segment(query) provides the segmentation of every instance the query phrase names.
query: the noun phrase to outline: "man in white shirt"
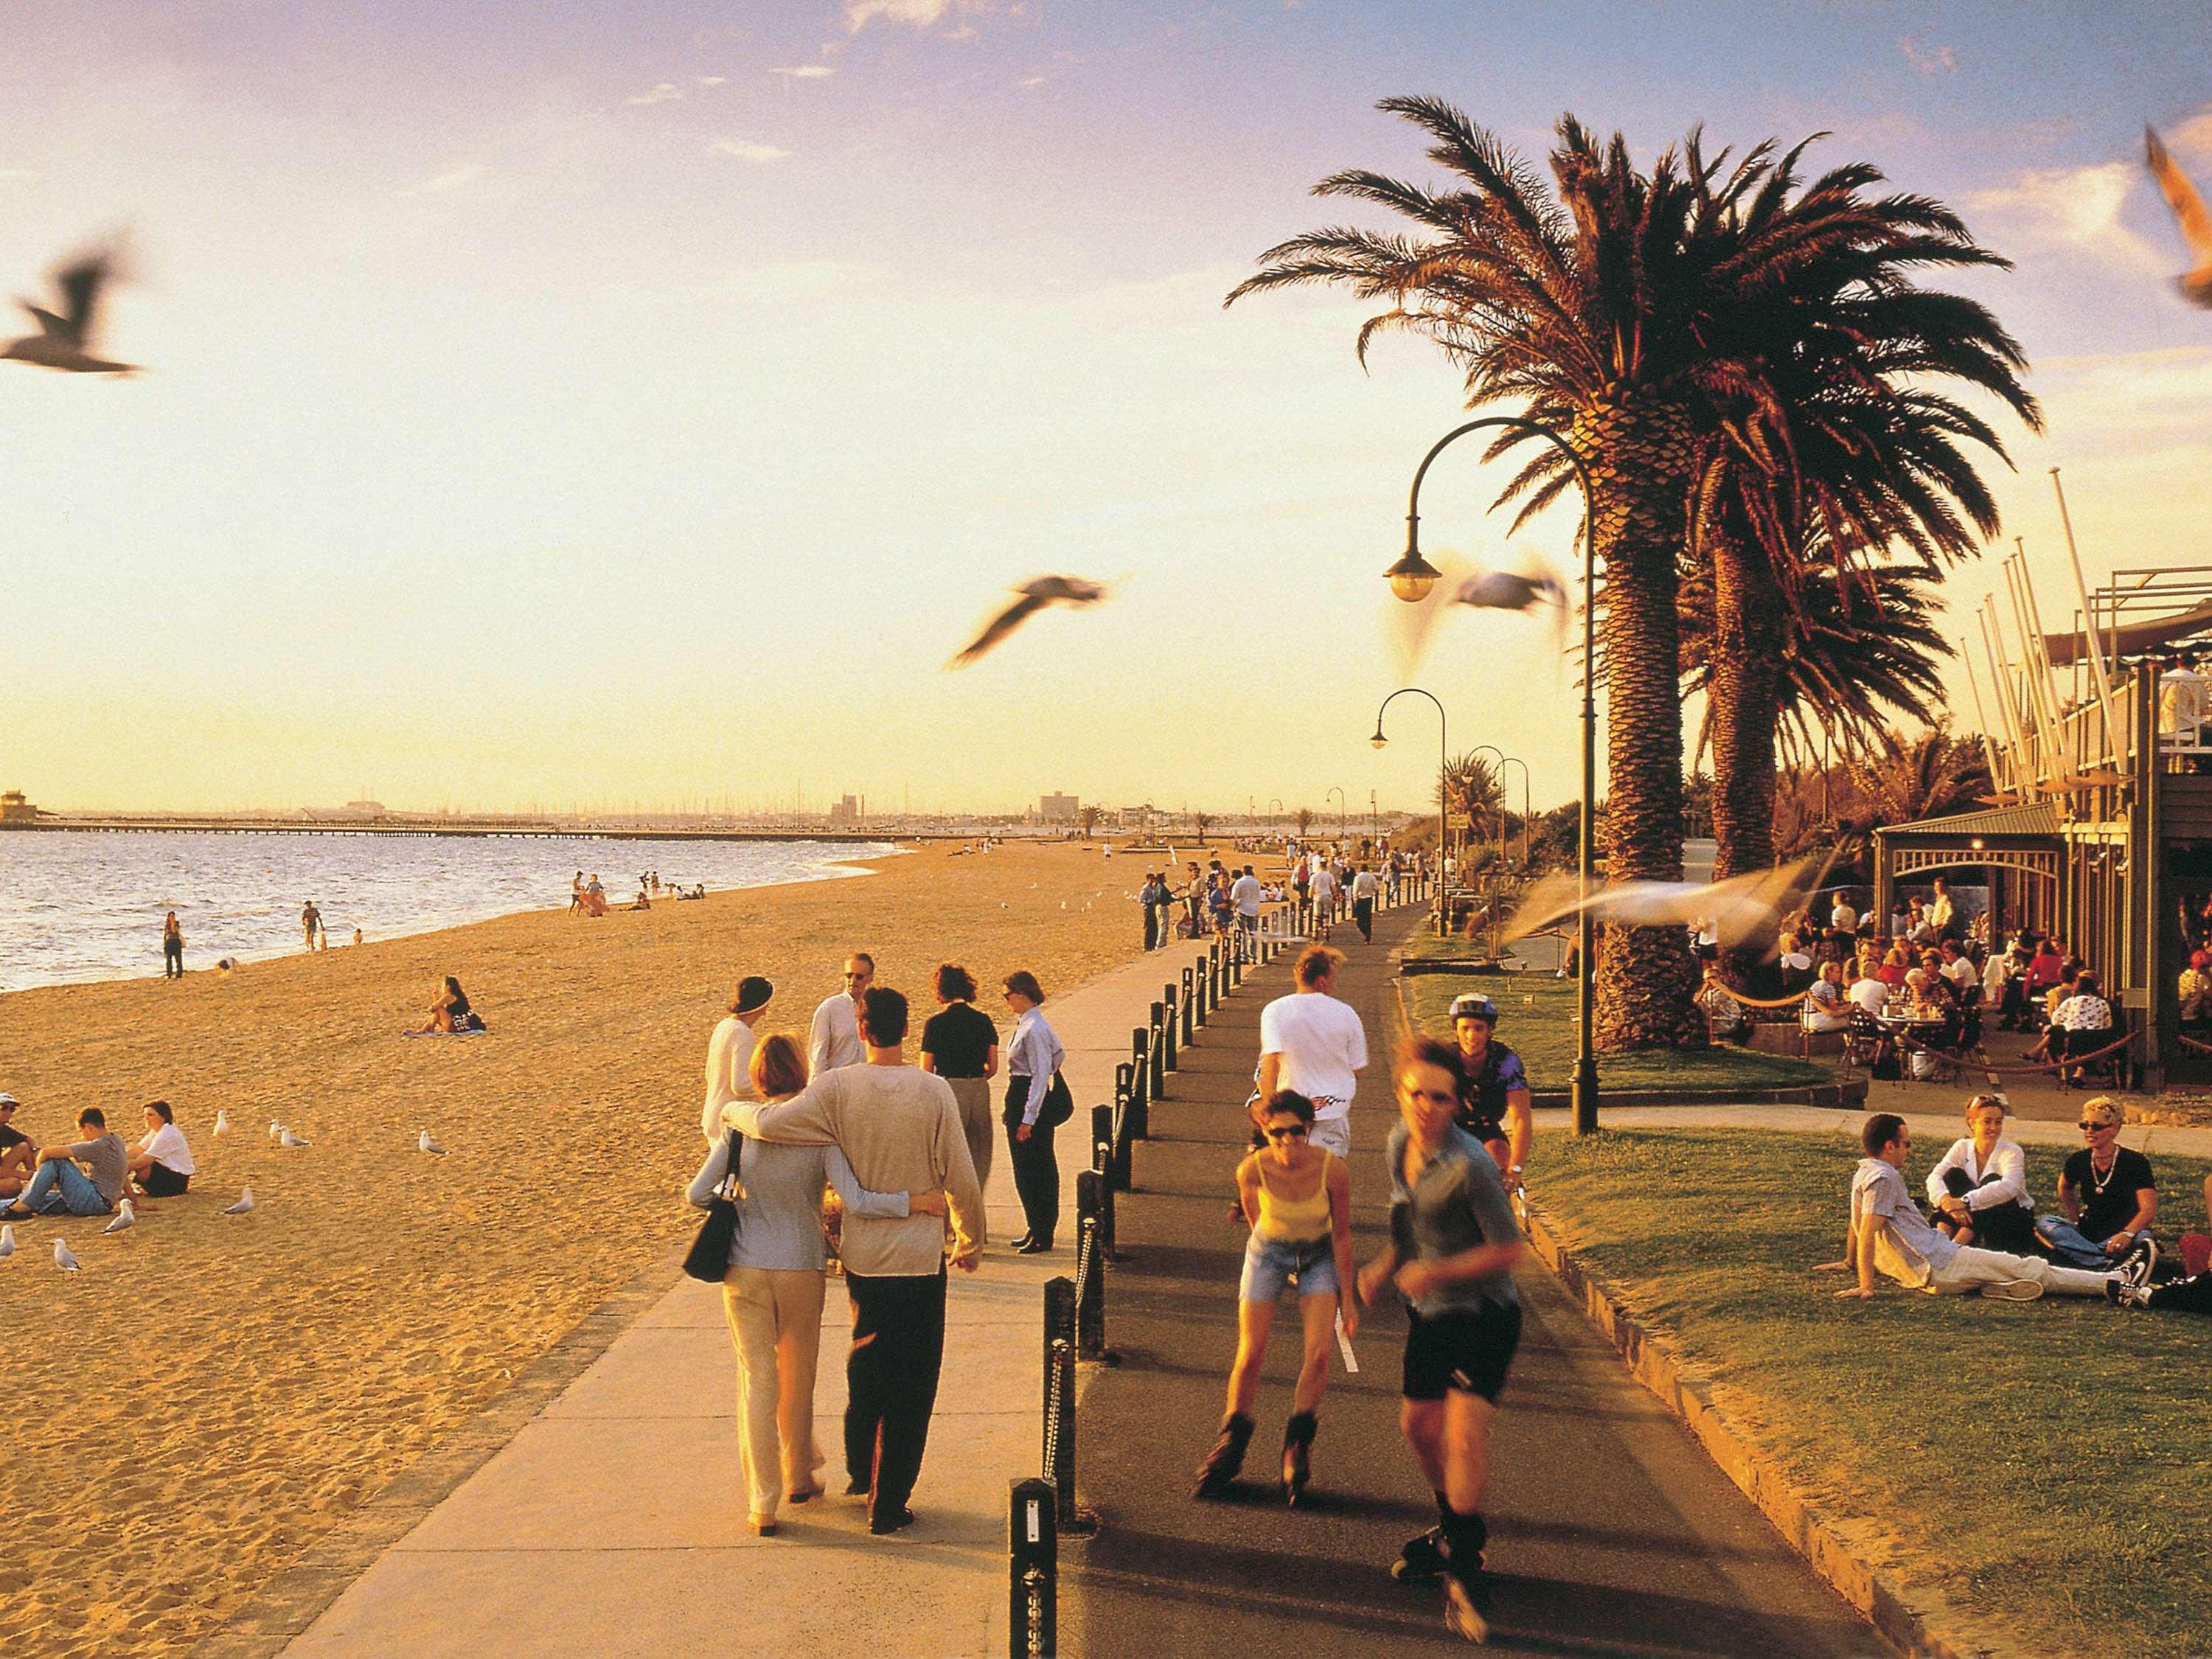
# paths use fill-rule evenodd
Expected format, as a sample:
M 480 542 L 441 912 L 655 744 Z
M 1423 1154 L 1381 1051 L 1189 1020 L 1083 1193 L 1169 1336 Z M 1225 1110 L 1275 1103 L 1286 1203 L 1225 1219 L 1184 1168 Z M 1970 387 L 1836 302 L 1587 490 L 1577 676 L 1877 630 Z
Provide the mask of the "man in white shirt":
M 1273 1000 L 1263 1009 L 1261 1025 L 1260 1097 L 1263 1102 L 1279 1090 L 1291 1090 L 1311 1100 L 1316 1112 L 1309 1143 L 1348 1158 L 1351 1145 L 1349 1114 L 1358 1076 L 1369 1062 L 1363 1024 L 1356 1010 L 1332 995 L 1336 975 L 1346 957 L 1327 945 L 1311 945 L 1300 954 L 1295 967 L 1296 993 Z
M 1981 978 L 1980 973 L 1955 942 L 1947 939 L 1941 948 L 1944 960 L 1940 972 L 1959 992 L 1962 999 L 1969 1000 L 1978 988 Z
M 1380 892 L 1380 880 L 1371 866 L 1363 866 L 1352 878 L 1350 886 L 1353 919 L 1365 942 L 1371 943 L 1373 915 Z
M 763 975 L 746 975 L 739 981 L 726 1017 L 712 1033 L 705 1068 L 705 1100 L 702 1121 L 702 1134 L 710 1146 L 719 1144 L 726 1133 L 722 1109 L 732 1101 L 750 1092 L 750 1061 L 755 1044 L 757 1025 L 766 1012 L 775 993 L 773 984 Z
M 1878 1018 L 1883 1012 L 1890 995 L 1890 988 L 1881 980 L 1875 976 L 1870 962 L 1862 961 L 1860 975 L 1849 988 L 1846 994 L 1848 1000 L 1869 1016 Z
M 857 1009 L 862 997 L 872 983 L 875 964 L 868 954 L 856 952 L 845 961 L 843 974 L 845 989 L 824 1000 L 817 1008 L 811 1025 L 809 1044 L 809 1078 L 817 1078 L 828 1071 L 863 1063 L 865 1050 L 858 1027 Z
M 1838 891 L 1832 910 L 1831 925 L 1838 932 L 1847 935 L 1855 933 L 1859 920 L 1857 914 L 1850 904 L 1845 895 Z
M 1230 896 L 1236 910 L 1240 937 L 1246 941 L 1256 940 L 1259 916 L 1265 890 L 1249 864 L 1243 867 L 1243 872 L 1230 886 Z
M 1337 877 L 1326 861 L 1316 861 L 1312 872 L 1312 892 L 1313 913 L 1317 923 L 1325 924 L 1332 915 L 1334 897 L 1338 890 Z

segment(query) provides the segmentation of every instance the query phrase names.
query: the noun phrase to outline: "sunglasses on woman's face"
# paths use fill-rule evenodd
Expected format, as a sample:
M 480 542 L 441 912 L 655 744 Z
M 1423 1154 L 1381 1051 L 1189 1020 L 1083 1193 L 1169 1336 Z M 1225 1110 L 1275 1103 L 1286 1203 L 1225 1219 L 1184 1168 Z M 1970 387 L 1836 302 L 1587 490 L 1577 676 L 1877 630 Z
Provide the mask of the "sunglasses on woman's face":
M 1302 1125 L 1267 1128 L 1266 1134 L 1270 1140 L 1278 1140 L 1306 1137 L 1309 1132 L 1306 1127 Z
M 2118 1125 L 2106 1122 L 2084 1121 L 2078 1124 L 2079 1129 L 2086 1133 L 2092 1133 L 2109 1128 L 2116 1128 Z

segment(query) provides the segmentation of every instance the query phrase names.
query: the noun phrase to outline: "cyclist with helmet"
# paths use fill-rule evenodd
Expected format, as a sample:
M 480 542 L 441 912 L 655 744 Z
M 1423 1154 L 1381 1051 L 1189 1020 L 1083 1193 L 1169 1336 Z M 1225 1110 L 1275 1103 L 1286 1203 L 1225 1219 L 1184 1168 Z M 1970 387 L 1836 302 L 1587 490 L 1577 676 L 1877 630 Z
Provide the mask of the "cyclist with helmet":
M 1499 1018 L 1497 1004 L 1486 994 L 1474 993 L 1455 998 L 1449 1010 L 1462 1066 L 1462 1105 L 1455 1119 L 1457 1125 L 1485 1144 L 1499 1166 L 1509 1194 L 1522 1188 L 1523 1170 L 1534 1143 L 1530 1086 L 1519 1056 L 1509 1047 L 1492 1040 Z

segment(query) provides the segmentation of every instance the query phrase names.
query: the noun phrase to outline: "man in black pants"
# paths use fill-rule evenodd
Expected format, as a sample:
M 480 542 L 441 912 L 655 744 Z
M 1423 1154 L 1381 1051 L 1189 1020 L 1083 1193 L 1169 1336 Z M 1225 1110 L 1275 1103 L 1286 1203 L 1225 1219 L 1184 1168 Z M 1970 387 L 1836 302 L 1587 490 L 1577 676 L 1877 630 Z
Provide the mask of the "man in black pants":
M 870 1494 L 872 1534 L 890 1534 L 915 1522 L 908 1504 L 923 1460 L 944 1352 L 946 1286 L 943 1219 L 933 1213 L 892 1218 L 845 1218 L 841 1244 L 854 1320 L 845 1432 L 849 1495 Z M 954 1225 L 952 1265 L 972 1273 L 984 1238 L 984 1212 L 957 1102 L 946 1081 L 910 1066 L 902 1055 L 909 1015 L 903 994 L 872 986 L 861 997 L 857 1022 L 865 1052 L 865 1062 L 823 1073 L 798 1095 L 775 1105 L 739 1101 L 726 1108 L 726 1121 L 744 1133 L 765 1141 L 841 1146 L 862 1184 L 880 1192 L 945 1190 Z

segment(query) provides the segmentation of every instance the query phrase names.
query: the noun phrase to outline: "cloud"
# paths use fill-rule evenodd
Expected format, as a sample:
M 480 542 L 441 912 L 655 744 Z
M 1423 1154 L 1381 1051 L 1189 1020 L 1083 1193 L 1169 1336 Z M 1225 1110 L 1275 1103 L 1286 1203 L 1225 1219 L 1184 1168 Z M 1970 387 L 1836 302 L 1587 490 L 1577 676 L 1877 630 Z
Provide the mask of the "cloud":
M 2041 246 L 2077 248 L 2115 262 L 2150 270 L 2163 270 L 2166 261 L 2141 237 L 2120 223 L 2120 216 L 2142 169 L 2133 161 L 2117 161 L 2087 167 L 2024 170 L 2010 185 L 1972 193 L 1966 199 L 1970 208 L 2004 221 L 2019 238 Z
M 720 76 L 702 76 L 695 77 L 696 83 L 702 88 L 714 88 L 725 84 L 727 77 Z
M 681 99 L 684 95 L 683 91 L 672 83 L 663 82 L 643 94 L 630 97 L 625 101 L 631 106 L 647 106 Z
M 480 164 L 465 164 L 426 179 L 398 188 L 393 194 L 403 198 L 430 195 L 441 195 L 461 190 L 477 182 L 485 176 L 487 169 Z
M 834 75 L 836 71 L 832 66 L 822 64 L 809 64 L 798 66 L 773 68 L 770 72 L 791 80 L 805 80 L 825 78 Z
M 922 29 L 933 29 L 952 15 L 964 16 L 992 13 L 1018 15 L 1022 9 L 1021 0 L 843 0 L 848 28 L 855 33 L 875 20 Z M 964 24 L 950 37 L 958 39 L 972 37 L 974 31 Z
M 1912 37 L 1905 37 L 1899 41 L 1899 47 L 1905 59 L 1920 76 L 1956 75 L 1958 68 L 1955 52 L 1951 46 L 1926 42 Z
M 745 139 L 725 138 L 714 142 L 711 147 L 715 152 L 753 162 L 766 162 L 786 158 L 791 154 L 787 149 L 771 144 Z

